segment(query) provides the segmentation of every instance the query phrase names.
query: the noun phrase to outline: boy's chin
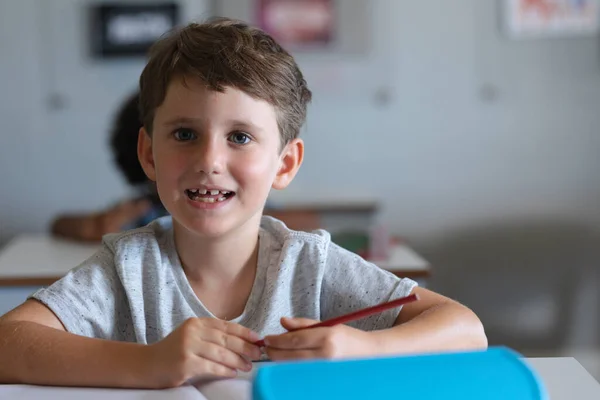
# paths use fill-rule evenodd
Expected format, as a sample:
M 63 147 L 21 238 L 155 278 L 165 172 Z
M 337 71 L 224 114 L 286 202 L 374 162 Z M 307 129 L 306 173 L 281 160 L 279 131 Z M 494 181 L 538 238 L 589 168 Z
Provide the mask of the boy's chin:
M 239 224 L 237 224 L 232 219 L 222 216 L 217 218 L 203 219 L 180 220 L 177 222 L 173 222 L 181 226 L 190 234 L 199 239 L 218 239 L 226 237 L 229 234 L 239 229 Z
M 214 223 L 198 222 L 192 221 L 185 224 L 186 230 L 194 236 L 200 239 L 216 239 L 221 238 L 231 231 L 231 227 L 224 223 L 224 221 L 220 223 Z

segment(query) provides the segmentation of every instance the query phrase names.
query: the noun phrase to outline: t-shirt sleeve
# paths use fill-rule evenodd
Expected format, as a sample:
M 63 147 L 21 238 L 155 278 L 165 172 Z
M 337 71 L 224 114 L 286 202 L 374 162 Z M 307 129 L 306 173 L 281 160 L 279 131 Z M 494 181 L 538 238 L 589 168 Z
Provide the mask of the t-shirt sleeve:
M 29 297 L 39 301 L 48 307 L 60 320 L 68 332 L 84 336 L 112 340 L 127 340 L 127 333 L 119 329 L 128 318 L 129 313 L 125 294 L 114 265 L 114 253 L 105 243 L 95 254 L 50 286 L 37 291 Z
M 406 278 L 400 278 L 389 272 L 384 270 L 349 251 L 331 243 L 328 247 L 321 288 L 321 319 L 325 320 L 402 297 L 408 296 L 417 284 L 414 280 Z M 353 327 L 367 331 L 383 329 L 392 327 L 401 309 L 397 307 L 347 324 Z

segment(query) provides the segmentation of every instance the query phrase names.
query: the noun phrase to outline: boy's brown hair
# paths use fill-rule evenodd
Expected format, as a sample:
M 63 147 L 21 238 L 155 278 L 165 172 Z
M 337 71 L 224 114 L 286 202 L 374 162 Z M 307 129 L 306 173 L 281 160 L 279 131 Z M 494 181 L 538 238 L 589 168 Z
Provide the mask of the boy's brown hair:
M 176 77 L 199 79 L 211 90 L 223 92 L 227 86 L 236 88 L 255 98 L 265 100 L 276 108 L 277 121 L 283 145 L 297 137 L 306 117 L 306 109 L 312 95 L 301 72 L 292 56 L 285 50 L 268 34 L 241 21 L 223 18 L 216 18 L 202 24 L 192 23 L 173 32 L 155 43 L 151 48 L 148 62 L 140 77 L 140 114 L 142 121 L 148 132 L 152 132 L 155 111 L 164 101 L 169 83 Z

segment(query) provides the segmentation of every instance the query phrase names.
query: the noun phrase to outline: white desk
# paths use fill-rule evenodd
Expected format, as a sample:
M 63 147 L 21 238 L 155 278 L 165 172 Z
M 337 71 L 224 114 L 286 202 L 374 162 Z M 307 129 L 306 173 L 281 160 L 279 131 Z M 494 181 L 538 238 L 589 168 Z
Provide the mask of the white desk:
M 23 385 L 0 385 L 0 399 L 9 399 L 17 398 L 25 400 L 42 398 L 50 400 L 59 399 L 79 399 L 94 400 L 99 399 L 143 400 L 161 399 L 178 400 L 201 399 L 196 389 L 192 387 L 183 387 L 174 389 L 157 391 L 74 388 L 58 388 Z M 573 358 L 536 358 L 527 360 L 537 372 L 543 381 L 548 391 L 551 400 L 600 400 L 600 384 Z M 238 383 L 238 385 L 247 385 L 249 394 L 250 382 L 246 380 Z M 245 399 L 240 397 L 239 400 L 248 400 L 249 396 Z M 238 400 L 231 396 L 230 400 Z
M 63 276 L 71 269 L 75 267 L 88 258 L 99 248 L 99 244 L 86 244 L 69 241 L 45 235 L 24 235 L 15 238 L 6 245 L 4 249 L 0 250 L 0 286 L 38 286 L 49 285 Z
M 387 260 L 376 260 L 372 262 L 380 267 L 393 273 L 399 276 L 414 278 L 428 277 L 431 272 L 431 268 L 430 264 L 405 243 L 399 243 L 394 245 L 390 248 L 389 257 Z
M 600 399 L 600 384 L 592 376 L 575 358 L 569 357 L 558 357 L 556 358 L 527 358 L 529 364 L 538 372 L 544 383 L 548 391 L 551 400 L 596 400 Z
M 30 294 L 41 287 L 48 286 L 89 257 L 97 250 L 98 245 L 81 244 L 59 239 L 44 235 L 25 235 L 16 238 L 9 242 L 0 252 L 0 315 L 2 315 L 25 301 Z

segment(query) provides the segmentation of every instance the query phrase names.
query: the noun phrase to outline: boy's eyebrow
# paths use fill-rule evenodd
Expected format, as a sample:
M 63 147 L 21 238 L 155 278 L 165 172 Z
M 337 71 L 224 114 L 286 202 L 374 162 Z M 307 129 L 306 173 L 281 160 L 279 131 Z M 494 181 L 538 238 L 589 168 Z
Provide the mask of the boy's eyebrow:
M 169 120 L 164 123 L 165 126 L 172 126 L 187 125 L 200 124 L 203 122 L 203 118 L 176 117 L 170 120 Z M 227 125 L 238 128 L 246 128 L 252 130 L 262 131 L 264 129 L 259 126 L 248 121 L 236 119 L 226 121 Z
M 237 120 L 230 120 L 229 123 L 232 127 L 240 128 L 244 128 L 255 131 L 261 131 L 264 129 L 259 126 L 256 125 L 249 121 Z
M 169 126 L 173 126 L 189 124 L 194 124 L 202 121 L 202 119 L 198 118 L 180 117 L 176 117 L 172 119 L 165 122 L 164 125 Z

